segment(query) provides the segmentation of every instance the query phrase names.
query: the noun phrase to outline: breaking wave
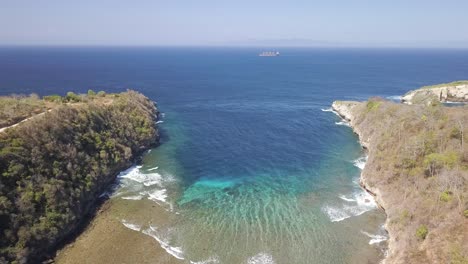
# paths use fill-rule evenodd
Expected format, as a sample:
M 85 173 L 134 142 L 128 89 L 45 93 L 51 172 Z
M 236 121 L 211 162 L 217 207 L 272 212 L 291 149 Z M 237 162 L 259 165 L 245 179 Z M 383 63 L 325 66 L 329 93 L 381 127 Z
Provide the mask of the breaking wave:
M 350 127 L 352 126 L 348 123 L 350 122 L 343 121 L 339 121 L 341 122 L 335 122 L 336 125 L 340 125 Z
M 251 257 L 247 260 L 247 263 L 249 264 L 273 264 L 275 263 L 272 256 L 263 252 Z
M 136 224 L 133 224 L 127 221 L 127 220 L 123 220 L 121 221 L 124 226 L 132 230 L 137 231 L 141 231 L 141 226 Z
M 370 245 L 377 244 L 387 240 L 388 238 L 387 236 L 378 234 L 371 234 L 367 232 L 363 231 L 360 232 L 371 238 L 368 245 Z
M 183 260 L 184 260 L 184 255 L 181 247 L 176 247 L 170 246 L 167 240 L 159 236 L 156 228 L 152 226 L 149 227 L 149 228 L 142 231 L 142 233 L 154 238 L 166 252 L 178 259 Z
M 322 211 L 327 215 L 332 222 L 338 222 L 354 216 L 358 216 L 366 212 L 377 208 L 377 205 L 372 196 L 364 190 L 360 189 L 360 190 L 354 193 L 352 197 L 347 197 L 343 195 L 338 196 L 340 199 L 345 201 L 347 203 L 336 205 L 327 205 L 322 207 Z
M 368 157 L 366 156 L 362 156 L 364 157 L 361 157 L 357 159 L 353 162 L 354 166 L 355 166 L 360 169 L 363 170 L 366 164 Z

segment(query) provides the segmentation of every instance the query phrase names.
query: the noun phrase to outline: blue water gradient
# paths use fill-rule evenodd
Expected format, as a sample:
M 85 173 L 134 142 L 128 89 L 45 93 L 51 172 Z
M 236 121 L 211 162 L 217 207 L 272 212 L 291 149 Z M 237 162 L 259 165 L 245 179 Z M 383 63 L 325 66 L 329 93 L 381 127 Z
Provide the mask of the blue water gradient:
M 468 50 L 442 50 L 282 49 L 280 57 L 258 57 L 259 49 L 194 48 L 0 48 L 0 94 L 19 93 L 64 94 L 68 91 L 85 92 L 89 89 L 117 92 L 130 88 L 140 91 L 157 102 L 165 116 L 161 125 L 162 145 L 145 156 L 140 173 L 162 178 L 155 193 L 154 186 L 127 186 L 122 189 L 144 196 L 153 191 L 153 200 L 174 214 L 167 243 L 181 248 L 184 261 L 216 259 L 224 263 L 243 263 L 260 259 L 281 263 L 374 263 L 384 256 L 385 243 L 369 244 L 369 234 L 386 235 L 380 228 L 386 216 L 370 203 L 357 184 L 360 171 L 353 162 L 364 154 L 351 128 L 335 125 L 340 119 L 326 110 L 333 100 L 365 100 L 372 96 L 395 97 L 419 86 L 468 78 Z

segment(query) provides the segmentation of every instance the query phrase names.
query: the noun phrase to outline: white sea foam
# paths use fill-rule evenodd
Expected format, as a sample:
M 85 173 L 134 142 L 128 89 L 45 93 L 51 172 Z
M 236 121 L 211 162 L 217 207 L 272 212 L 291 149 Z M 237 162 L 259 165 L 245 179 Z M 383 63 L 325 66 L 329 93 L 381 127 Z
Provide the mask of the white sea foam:
M 360 189 L 360 190 L 354 193 L 352 199 L 345 196 L 340 196 L 339 198 L 346 201 L 347 203 L 333 206 L 329 205 L 322 207 L 322 211 L 328 215 L 329 219 L 333 222 L 337 222 L 354 216 L 358 216 L 366 212 L 377 208 L 377 205 L 372 196 L 364 190 Z
M 354 166 L 355 166 L 360 169 L 363 170 L 366 164 L 368 157 L 366 156 L 362 156 L 364 157 L 361 157 L 357 159 L 353 162 Z
M 263 252 L 251 257 L 247 260 L 247 263 L 250 264 L 273 264 L 275 263 L 272 256 L 266 253 L 263 253 Z
M 321 111 L 326 112 L 331 112 L 337 116 L 341 118 L 342 118 L 338 112 L 337 112 L 332 108 L 327 108 L 325 109 L 321 109 Z
M 158 124 L 165 122 L 161 120 L 160 120 L 155 123 Z
M 119 174 L 119 179 L 128 179 L 142 184 L 146 186 L 151 186 L 156 184 L 161 185 L 162 180 L 162 176 L 160 174 L 156 173 L 154 173 L 142 174 L 137 165 L 137 167 L 134 166 L 124 171 Z
M 149 228 L 142 231 L 145 234 L 154 238 L 166 252 L 170 254 L 176 258 L 182 260 L 184 260 L 183 252 L 181 247 L 174 247 L 170 246 L 166 239 L 162 238 L 159 236 L 156 228 L 152 226 L 149 227 Z
M 141 226 L 136 224 L 133 224 L 131 223 L 126 220 L 123 220 L 121 221 L 124 226 L 132 230 L 140 232 L 139 231 L 141 230 Z
M 387 236 L 376 234 L 375 235 L 361 230 L 361 233 L 365 234 L 367 236 L 372 239 L 369 242 L 370 245 L 375 244 L 377 244 L 387 240 L 388 238 Z
M 149 199 L 153 201 L 158 202 L 156 201 L 166 202 L 167 196 L 165 188 L 160 190 L 154 190 L 142 193 L 143 194 L 147 194 Z
M 348 126 L 348 127 L 352 126 L 348 123 L 350 122 L 342 121 L 341 121 L 339 122 L 335 122 L 336 125 Z
M 150 171 L 156 170 L 160 167 L 157 166 L 149 169 L 147 170 Z
M 135 195 L 131 196 L 125 196 L 121 197 L 122 199 L 127 200 L 140 200 L 144 197 L 141 195 Z
M 345 201 L 351 202 L 355 202 L 357 200 L 350 198 L 349 198 L 343 195 L 340 195 L 339 198 Z

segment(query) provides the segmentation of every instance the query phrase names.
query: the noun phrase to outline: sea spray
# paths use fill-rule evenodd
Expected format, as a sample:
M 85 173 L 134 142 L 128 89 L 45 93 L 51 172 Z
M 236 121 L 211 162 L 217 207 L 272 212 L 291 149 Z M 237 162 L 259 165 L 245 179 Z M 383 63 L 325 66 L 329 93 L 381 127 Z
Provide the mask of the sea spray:
M 141 226 L 137 224 L 131 223 L 128 221 L 124 219 L 121 222 L 124 226 L 132 230 L 137 231 L 141 231 Z
M 184 260 L 184 256 L 183 251 L 181 247 L 177 247 L 171 246 L 167 240 L 159 234 L 156 227 L 150 226 L 149 228 L 142 231 L 142 233 L 143 233 L 155 239 L 166 252 L 178 259 L 183 260 Z
M 266 253 L 263 252 L 251 257 L 247 260 L 247 264 L 273 264 L 275 263 L 272 256 Z
M 350 195 L 344 195 L 342 194 L 338 196 L 345 203 L 340 203 L 333 205 L 326 205 L 322 207 L 322 211 L 328 215 L 329 219 L 333 222 L 338 222 L 354 216 L 358 216 L 366 212 L 377 208 L 377 204 L 375 201 L 373 196 L 359 186 L 359 177 L 352 181 L 355 186 L 355 191 Z M 367 161 L 367 156 L 364 156 L 357 159 L 353 162 L 354 166 L 362 170 L 363 170 Z
M 371 234 L 367 232 L 363 231 L 360 232 L 371 238 L 369 242 L 370 245 L 377 244 L 387 240 L 388 238 L 388 237 L 383 235 L 377 234 Z

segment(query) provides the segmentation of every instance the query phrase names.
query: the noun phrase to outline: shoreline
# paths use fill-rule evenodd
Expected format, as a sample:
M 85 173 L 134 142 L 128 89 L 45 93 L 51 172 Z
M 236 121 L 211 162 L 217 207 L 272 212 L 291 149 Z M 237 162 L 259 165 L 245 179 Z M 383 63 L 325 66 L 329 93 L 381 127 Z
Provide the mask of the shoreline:
M 53 261 L 60 264 L 97 263 L 154 263 L 155 260 L 165 263 L 180 263 L 180 260 L 176 259 L 165 251 L 156 240 L 151 237 L 131 229 L 124 224 L 124 216 L 128 214 L 137 214 L 141 209 L 133 200 L 116 200 L 110 199 L 105 201 L 97 213 L 79 236 L 56 252 Z M 152 207 L 152 215 L 158 215 L 158 221 L 167 221 L 162 208 Z
M 380 191 L 375 189 L 371 189 L 364 176 L 364 172 L 366 168 L 366 165 L 361 171 L 359 178 L 359 183 L 360 187 L 364 189 L 368 193 L 372 196 L 375 202 L 380 209 L 385 213 L 386 219 L 383 226 L 388 235 L 387 243 L 387 247 L 386 251 L 383 258 L 380 263 L 385 264 L 388 257 L 388 253 L 392 251 L 391 243 L 392 239 L 392 235 L 388 229 L 389 218 L 385 207 L 380 195 L 379 196 Z M 334 101 L 331 107 L 333 113 L 334 113 L 350 125 L 349 126 L 358 137 L 359 142 L 368 157 L 370 157 L 369 145 L 369 141 L 363 141 L 363 137 L 359 130 L 353 125 L 353 120 L 354 118 L 351 112 L 351 108 L 358 104 L 349 102 L 345 107 L 339 107 Z

